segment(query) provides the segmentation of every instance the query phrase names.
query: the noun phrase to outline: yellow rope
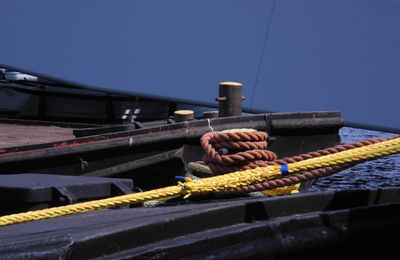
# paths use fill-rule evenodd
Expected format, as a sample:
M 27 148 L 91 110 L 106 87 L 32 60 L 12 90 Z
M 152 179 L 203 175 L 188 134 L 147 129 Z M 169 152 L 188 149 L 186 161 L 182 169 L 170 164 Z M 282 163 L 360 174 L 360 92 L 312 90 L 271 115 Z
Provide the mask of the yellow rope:
M 264 190 L 260 192 L 267 196 L 286 195 L 290 194 L 299 193 L 300 185 L 300 183 L 299 183 L 288 186 L 286 186 L 278 187 L 273 189 L 265 190 Z
M 257 183 L 273 179 L 281 176 L 281 165 L 270 166 L 235 172 L 228 174 L 197 180 L 189 180 L 184 183 L 179 183 L 178 185 L 144 192 L 131 194 L 105 199 L 52 208 L 41 210 L 4 216 L 0 217 L 0 226 L 8 225 L 42 219 L 51 218 L 68 215 L 103 209 L 125 205 L 141 203 L 150 200 L 159 200 L 181 196 L 187 198 L 194 195 L 220 191 Z M 378 143 L 337 153 L 288 164 L 288 171 L 289 173 L 346 163 L 354 163 L 391 154 L 400 153 L 400 138 L 395 138 Z

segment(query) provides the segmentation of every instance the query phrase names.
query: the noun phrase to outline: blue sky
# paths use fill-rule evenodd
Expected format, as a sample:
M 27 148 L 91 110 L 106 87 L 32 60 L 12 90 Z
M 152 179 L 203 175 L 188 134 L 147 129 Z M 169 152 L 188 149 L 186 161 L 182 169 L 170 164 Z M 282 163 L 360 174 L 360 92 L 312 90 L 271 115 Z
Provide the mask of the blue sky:
M 328 1 L 306 0 L 254 0 L 186 1 L 182 0 L 150 1 L 52 1 L 48 0 L 28 1 L 2 1 L 0 56 L 0 64 L 6 65 L 88 86 L 173 99 L 207 102 L 212 103 L 217 94 L 217 86 L 219 81 L 237 81 L 244 84 L 246 98 L 244 107 L 268 111 L 307 111 L 336 110 L 341 111 L 345 121 L 391 128 L 400 129 L 399 103 L 400 91 L 400 1 L 390 0 L 332 0 Z

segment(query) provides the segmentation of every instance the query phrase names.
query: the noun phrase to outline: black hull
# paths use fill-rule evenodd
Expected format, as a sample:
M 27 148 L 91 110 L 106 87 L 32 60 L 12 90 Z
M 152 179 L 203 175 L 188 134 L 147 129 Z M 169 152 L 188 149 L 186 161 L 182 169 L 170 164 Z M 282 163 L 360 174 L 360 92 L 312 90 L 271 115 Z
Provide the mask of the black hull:
M 110 92 L 89 90 L 70 85 L 65 85 L 58 83 L 20 81 L 11 83 L 0 81 L 0 116 L 29 119 L 53 121 L 107 123 L 123 122 L 122 117 L 126 109 L 137 110 L 136 118 L 141 121 L 156 120 L 167 118 L 171 108 L 175 106 L 173 102 L 150 99 L 134 96 L 120 95 Z M 8 101 L 13 99 L 13 103 Z
M 43 257 L 49 259 L 101 258 L 134 259 L 179 259 L 188 257 L 222 259 L 252 259 L 256 258 L 271 259 L 335 259 L 349 256 L 366 257 L 399 256 L 398 242 L 395 238 L 400 230 L 400 188 L 385 188 L 377 190 L 361 190 L 335 191 L 301 194 L 281 197 L 236 199 L 213 202 L 151 208 L 129 208 L 114 210 L 106 210 L 3 227 L 0 236 L 1 241 L 0 254 L 3 258 L 10 257 Z

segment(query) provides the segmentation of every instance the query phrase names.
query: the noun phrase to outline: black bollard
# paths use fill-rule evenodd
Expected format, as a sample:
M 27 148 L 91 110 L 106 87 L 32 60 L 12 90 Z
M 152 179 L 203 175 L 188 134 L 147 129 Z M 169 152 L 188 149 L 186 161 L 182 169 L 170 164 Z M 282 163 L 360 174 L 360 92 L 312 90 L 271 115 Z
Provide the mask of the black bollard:
M 219 97 L 215 99 L 219 102 L 219 109 L 218 111 L 219 117 L 240 116 L 242 111 L 241 105 L 244 98 L 242 95 L 242 84 L 237 82 L 221 82 L 219 85 Z

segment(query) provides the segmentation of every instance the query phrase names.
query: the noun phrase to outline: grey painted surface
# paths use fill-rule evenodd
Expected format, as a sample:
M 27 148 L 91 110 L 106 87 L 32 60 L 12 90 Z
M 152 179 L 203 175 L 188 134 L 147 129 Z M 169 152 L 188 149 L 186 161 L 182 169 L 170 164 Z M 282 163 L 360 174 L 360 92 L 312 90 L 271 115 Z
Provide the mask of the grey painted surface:
M 1 17 L 0 64 L 89 86 L 168 98 L 212 103 L 217 94 L 216 85 L 221 81 L 239 81 L 245 85 L 245 107 L 259 110 L 284 111 L 339 110 L 348 122 L 400 129 L 399 103 L 400 91 L 400 0 L 327 0 L 323 1 L 311 0 L 274 0 L 246 1 L 242 0 L 162 1 L 103 1 L 69 1 L 57 2 L 48 0 L 28 1 L 3 1 Z

